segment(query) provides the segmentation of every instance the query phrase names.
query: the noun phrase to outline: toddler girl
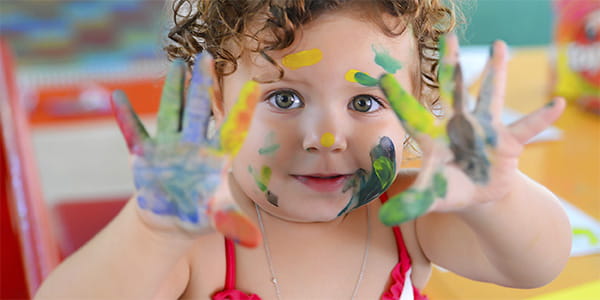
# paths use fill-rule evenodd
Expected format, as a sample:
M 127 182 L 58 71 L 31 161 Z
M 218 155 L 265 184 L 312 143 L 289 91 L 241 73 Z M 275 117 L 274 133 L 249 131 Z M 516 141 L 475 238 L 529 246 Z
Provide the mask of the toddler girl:
M 494 42 L 475 110 L 468 111 L 458 58 L 456 37 L 442 37 L 454 27 L 454 13 L 436 0 L 346 0 L 296 1 L 209 0 L 205 1 L 175 1 L 175 25 L 168 36 L 176 42 L 167 49 L 175 60 L 164 85 L 156 136 L 151 139 L 121 92 L 114 95 L 115 114 L 133 157 L 132 165 L 137 193 L 107 227 L 54 271 L 38 292 L 37 298 L 172 299 L 420 299 L 433 263 L 471 279 L 520 288 L 538 287 L 551 281 L 563 268 L 570 251 L 570 226 L 554 194 L 518 171 L 518 158 L 527 140 L 556 120 L 565 106 L 560 98 L 508 127 L 500 123 L 506 67 L 506 45 Z M 408 136 L 417 142 L 424 156 L 420 170 L 399 168 Z M 184 98 L 186 62 L 193 72 Z M 211 108 L 217 129 L 213 135 L 208 132 Z M 435 108 L 444 111 L 444 118 L 436 118 L 430 111 Z

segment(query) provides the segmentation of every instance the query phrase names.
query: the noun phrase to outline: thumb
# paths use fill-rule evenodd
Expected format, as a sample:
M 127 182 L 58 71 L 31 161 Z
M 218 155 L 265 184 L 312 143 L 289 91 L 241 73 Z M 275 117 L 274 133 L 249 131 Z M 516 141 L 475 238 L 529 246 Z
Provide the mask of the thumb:
M 510 133 L 522 144 L 526 144 L 529 140 L 548 127 L 560 117 L 565 107 L 565 100 L 562 98 L 555 98 L 545 106 L 524 117 L 508 126 Z

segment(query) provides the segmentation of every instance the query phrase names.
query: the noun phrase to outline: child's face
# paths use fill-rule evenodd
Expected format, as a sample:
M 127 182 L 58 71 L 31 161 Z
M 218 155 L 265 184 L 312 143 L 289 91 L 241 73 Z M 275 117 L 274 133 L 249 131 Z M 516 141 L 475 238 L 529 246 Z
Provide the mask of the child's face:
M 359 169 L 371 172 L 370 151 L 384 135 L 389 137 L 395 145 L 397 164 L 402 161 L 402 145 L 406 134 L 378 86 L 370 87 L 346 79 L 350 70 L 358 70 L 377 78 L 385 71 L 374 61 L 375 55 L 373 48 L 387 50 L 389 54 L 401 63 L 403 67 L 394 75 L 406 89 L 412 92 L 411 76 L 415 71 L 417 58 L 412 33 L 408 30 L 400 36 L 388 37 L 377 25 L 343 13 L 329 13 L 308 24 L 293 46 L 285 50 L 268 53 L 285 69 L 285 76 L 275 83 L 261 84 L 262 101 L 258 104 L 244 145 L 233 161 L 233 175 L 247 196 L 269 213 L 288 220 L 307 222 L 333 220 L 346 205 L 352 196 L 352 189 L 343 192 L 344 186 Z M 252 54 L 239 60 L 238 70 L 223 80 L 223 96 L 226 112 L 233 105 L 243 84 L 252 78 L 271 79 L 277 74 L 272 65 L 258 55 Z M 306 50 L 307 65 L 295 68 L 293 54 Z

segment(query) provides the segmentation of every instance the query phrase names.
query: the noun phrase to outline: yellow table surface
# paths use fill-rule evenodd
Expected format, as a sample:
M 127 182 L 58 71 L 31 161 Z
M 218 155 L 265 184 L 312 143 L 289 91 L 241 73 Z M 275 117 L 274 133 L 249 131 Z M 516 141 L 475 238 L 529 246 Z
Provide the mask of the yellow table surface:
M 546 186 L 556 194 L 596 219 L 600 221 L 600 117 L 580 110 L 570 103 L 565 112 L 554 125 L 563 131 L 563 137 L 557 141 L 541 142 L 528 145 L 520 160 L 520 169 L 530 177 Z M 557 292 L 600 280 L 600 254 L 571 257 L 562 273 L 551 283 L 541 288 L 525 290 L 507 288 L 485 283 L 476 282 L 451 273 L 434 269 L 430 282 L 424 292 L 433 300 L 512 299 L 524 299 Z M 548 102 L 548 84 L 550 77 L 550 67 L 546 48 L 514 49 L 509 65 L 506 96 L 506 106 L 522 113 L 528 113 Z M 600 299 L 600 294 L 587 296 L 579 295 L 574 299 L 566 293 L 562 296 L 547 299 L 584 300 Z

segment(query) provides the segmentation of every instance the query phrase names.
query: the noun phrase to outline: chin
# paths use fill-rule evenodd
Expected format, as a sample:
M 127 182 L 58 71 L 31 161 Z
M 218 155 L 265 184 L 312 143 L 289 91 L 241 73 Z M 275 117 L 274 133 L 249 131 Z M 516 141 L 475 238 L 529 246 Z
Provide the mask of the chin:
M 330 203 L 332 202 L 327 203 L 327 200 L 311 201 L 313 203 L 300 202 L 302 205 L 291 205 L 289 206 L 284 204 L 279 207 L 274 207 L 267 203 L 264 204 L 267 205 L 269 213 L 289 221 L 304 223 L 323 222 L 329 222 L 338 218 L 338 214 L 345 206 L 348 200 L 345 199 L 344 202 Z

